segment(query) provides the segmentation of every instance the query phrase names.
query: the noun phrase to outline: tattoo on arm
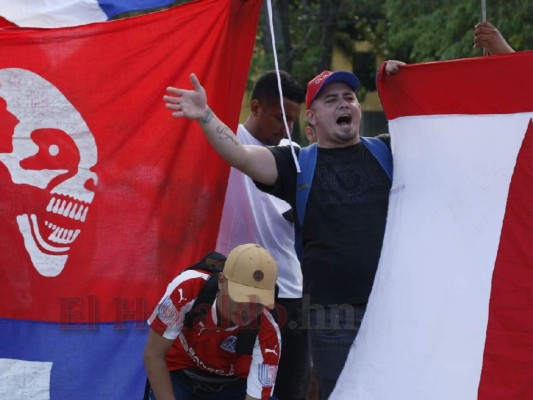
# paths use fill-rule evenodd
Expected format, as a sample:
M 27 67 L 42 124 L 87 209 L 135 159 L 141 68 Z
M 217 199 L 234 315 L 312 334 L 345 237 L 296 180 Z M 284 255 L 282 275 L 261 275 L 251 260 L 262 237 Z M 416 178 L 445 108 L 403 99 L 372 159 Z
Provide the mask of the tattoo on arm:
M 201 123 L 205 125 L 209 123 L 213 118 L 214 115 L 210 108 L 207 108 L 205 114 L 201 120 Z
M 240 144 L 236 137 L 230 129 L 222 123 L 220 125 L 216 126 L 215 131 L 219 139 L 224 140 L 229 139 L 233 144 L 238 145 Z M 214 114 L 210 108 L 207 108 L 204 116 L 200 120 L 201 124 L 206 125 L 210 123 L 214 119 Z
M 235 136 L 227 126 L 223 125 L 220 125 L 216 127 L 216 132 L 218 136 L 218 138 L 224 140 L 229 139 L 233 144 L 238 145 L 240 144 Z

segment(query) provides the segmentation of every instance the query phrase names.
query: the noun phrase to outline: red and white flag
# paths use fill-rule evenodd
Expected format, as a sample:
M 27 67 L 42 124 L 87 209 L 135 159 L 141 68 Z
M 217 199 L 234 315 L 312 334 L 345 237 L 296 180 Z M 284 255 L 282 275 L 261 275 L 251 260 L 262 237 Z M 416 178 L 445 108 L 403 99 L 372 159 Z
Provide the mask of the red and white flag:
M 389 122 L 394 160 L 394 179 L 391 193 L 384 246 L 367 313 L 332 398 L 339 399 L 383 400 L 398 399 L 423 400 L 527 400 L 533 398 L 533 77 L 533 51 L 513 54 L 406 66 L 395 76 L 380 75 L 378 81 L 380 96 Z
M 69 28 L 46 29 L 0 29 L 0 222 L 0 398 L 31 399 L 60 398 L 84 399 L 105 398 L 141 398 L 144 385 L 142 354 L 148 329 L 144 323 L 171 278 L 215 247 L 229 166 L 212 150 L 196 122 L 171 117 L 162 100 L 168 86 L 190 87 L 189 74 L 195 72 L 207 90 L 210 107 L 231 127 L 236 129 L 253 49 L 261 0 L 200 0 L 164 11 L 126 19 Z

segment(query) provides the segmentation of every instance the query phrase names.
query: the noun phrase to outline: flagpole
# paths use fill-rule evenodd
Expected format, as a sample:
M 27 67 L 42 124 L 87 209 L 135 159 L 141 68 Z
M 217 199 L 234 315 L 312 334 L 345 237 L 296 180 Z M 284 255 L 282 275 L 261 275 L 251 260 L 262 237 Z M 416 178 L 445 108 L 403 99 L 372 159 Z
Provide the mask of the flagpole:
M 482 22 L 486 22 L 487 21 L 486 4 L 486 0 L 481 0 L 481 6 Z M 488 55 L 487 49 L 485 48 L 483 48 L 483 54 L 484 56 Z

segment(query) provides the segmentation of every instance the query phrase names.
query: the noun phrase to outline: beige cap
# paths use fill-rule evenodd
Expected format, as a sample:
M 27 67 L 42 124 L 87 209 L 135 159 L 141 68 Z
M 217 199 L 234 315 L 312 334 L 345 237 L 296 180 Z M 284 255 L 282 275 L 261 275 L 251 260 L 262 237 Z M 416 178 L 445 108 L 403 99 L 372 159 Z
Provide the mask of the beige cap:
M 277 265 L 275 261 L 268 251 L 256 244 L 244 244 L 234 248 L 227 257 L 223 271 L 224 275 L 228 281 L 228 290 L 230 298 L 235 302 L 246 303 L 256 302 L 268 306 L 274 306 L 275 287 L 277 278 Z

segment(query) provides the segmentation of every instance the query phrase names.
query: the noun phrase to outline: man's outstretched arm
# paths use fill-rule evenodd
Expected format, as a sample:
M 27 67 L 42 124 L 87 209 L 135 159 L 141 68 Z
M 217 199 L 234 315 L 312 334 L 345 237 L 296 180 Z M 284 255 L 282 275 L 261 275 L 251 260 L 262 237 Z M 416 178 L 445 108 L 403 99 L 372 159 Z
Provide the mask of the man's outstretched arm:
M 168 94 L 164 96 L 167 108 L 173 111 L 172 116 L 198 120 L 208 140 L 220 156 L 232 166 L 238 169 L 256 181 L 268 185 L 273 184 L 277 178 L 277 169 L 274 157 L 269 150 L 261 146 L 241 145 L 235 135 L 212 111 L 208 106 L 206 93 L 195 75 L 191 74 L 190 79 L 194 90 L 188 90 L 171 87 L 167 88 Z

